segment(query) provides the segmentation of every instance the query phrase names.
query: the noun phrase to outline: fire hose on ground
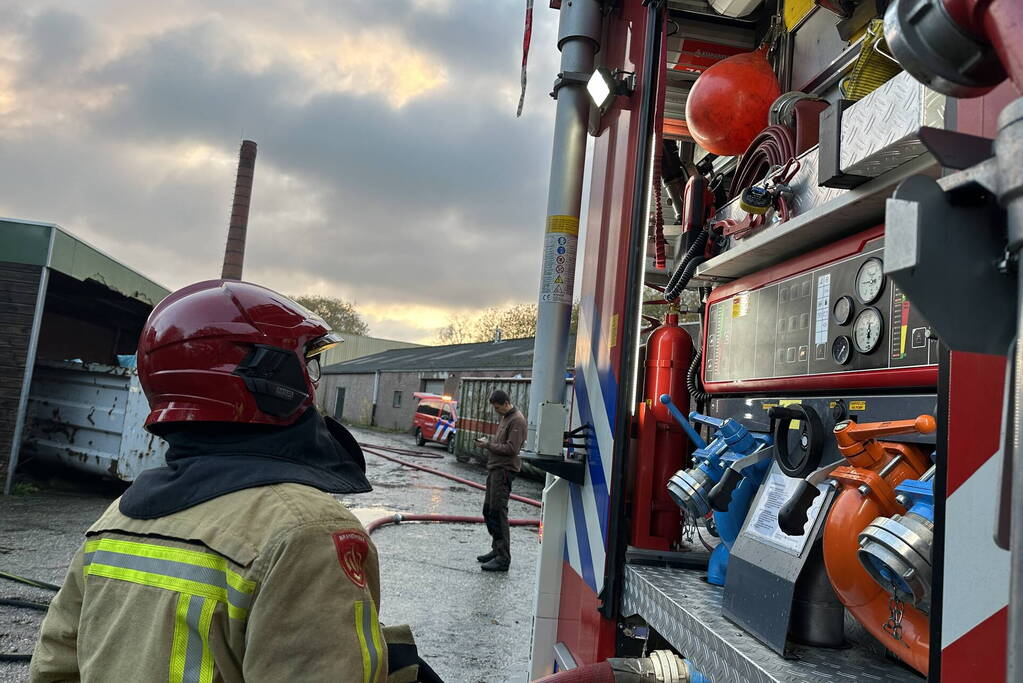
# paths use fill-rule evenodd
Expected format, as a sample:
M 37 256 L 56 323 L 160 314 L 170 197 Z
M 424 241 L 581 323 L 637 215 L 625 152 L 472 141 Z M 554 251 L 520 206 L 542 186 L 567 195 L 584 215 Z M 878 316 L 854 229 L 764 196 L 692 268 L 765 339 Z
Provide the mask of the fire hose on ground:
M 419 470 L 454 481 L 458 483 L 482 490 L 487 490 L 485 485 L 431 468 L 406 461 L 381 452 L 376 449 L 393 450 L 392 448 L 365 444 L 360 444 L 364 451 L 404 466 Z M 514 494 L 510 494 L 510 499 L 530 505 L 539 508 L 542 502 Z M 415 456 L 420 454 L 413 453 Z
M 473 481 L 396 458 L 379 451 L 386 450 L 409 456 L 433 458 L 443 458 L 443 455 L 435 455 L 406 449 L 359 443 L 364 451 L 402 465 L 442 477 L 478 489 L 485 490 L 485 486 Z M 366 525 L 367 532 L 371 534 L 381 527 L 406 522 L 466 523 L 486 523 L 483 517 L 435 514 L 409 514 L 397 513 L 374 520 Z M 61 587 L 53 584 L 23 577 L 0 571 L 0 578 L 6 579 L 38 588 L 56 591 Z M 49 604 L 14 598 L 2 598 L 0 602 L 0 606 L 6 606 L 46 611 Z M 19 653 L 0 653 L 0 661 L 15 662 L 29 662 L 32 655 Z M 509 526 L 539 527 L 540 519 L 509 519 Z M 540 501 L 513 494 L 511 499 L 536 507 L 541 507 Z

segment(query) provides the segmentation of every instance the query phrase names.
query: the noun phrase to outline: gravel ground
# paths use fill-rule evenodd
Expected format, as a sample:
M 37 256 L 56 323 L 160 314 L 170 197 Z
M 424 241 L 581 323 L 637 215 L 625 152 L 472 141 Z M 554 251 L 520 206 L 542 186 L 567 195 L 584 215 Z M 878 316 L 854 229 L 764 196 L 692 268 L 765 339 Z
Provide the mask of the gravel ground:
M 488 550 L 490 540 L 483 525 L 466 525 L 409 523 L 380 529 L 373 536 L 381 561 L 381 620 L 388 624 L 410 623 L 422 656 L 447 681 L 483 682 L 524 681 L 528 662 L 535 565 L 539 547 L 535 529 L 512 528 L 513 567 L 508 574 L 480 572 L 474 556 Z M 37 491 L 0 500 L 0 570 L 59 584 L 84 532 L 120 491 L 116 485 L 80 482 L 48 482 Z M 375 489 L 367 494 L 339 498 L 365 522 L 395 512 L 480 515 L 483 492 L 367 454 L 368 475 Z M 419 463 L 483 483 L 486 474 L 480 466 L 458 463 L 438 446 L 416 449 L 408 435 L 352 430 L 360 441 L 445 455 L 443 459 L 417 459 Z M 0 652 L 31 652 L 43 613 L 0 606 Z M 0 596 L 45 600 L 51 593 L 0 580 Z M 0 662 L 0 683 L 27 680 L 27 665 Z M 541 484 L 517 478 L 512 492 L 539 499 Z M 510 517 L 539 517 L 539 509 L 512 500 Z

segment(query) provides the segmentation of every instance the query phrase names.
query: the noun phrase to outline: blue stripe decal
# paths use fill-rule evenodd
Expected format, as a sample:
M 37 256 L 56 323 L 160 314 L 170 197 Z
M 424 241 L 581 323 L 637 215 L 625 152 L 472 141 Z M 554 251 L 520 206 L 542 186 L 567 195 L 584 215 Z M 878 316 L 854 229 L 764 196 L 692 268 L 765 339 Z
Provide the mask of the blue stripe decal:
M 580 556 L 580 561 L 583 579 L 593 591 L 597 592 L 592 559 L 580 488 L 577 484 L 570 483 L 570 496 L 573 510 Z
M 588 450 L 587 465 L 590 475 L 590 483 L 593 488 L 599 523 L 602 534 L 602 538 L 605 550 L 607 546 L 609 503 L 609 492 L 608 483 L 605 478 L 602 462 L 603 455 L 594 434 L 588 431 L 586 440 Z M 594 424 L 585 379 L 580 372 L 576 375 L 575 388 L 583 424 Z
M 609 424 L 613 433 L 615 428 L 616 412 L 616 403 L 618 395 L 618 384 L 612 371 L 608 368 L 602 371 L 599 364 L 597 364 L 597 374 L 600 381 L 604 403 Z

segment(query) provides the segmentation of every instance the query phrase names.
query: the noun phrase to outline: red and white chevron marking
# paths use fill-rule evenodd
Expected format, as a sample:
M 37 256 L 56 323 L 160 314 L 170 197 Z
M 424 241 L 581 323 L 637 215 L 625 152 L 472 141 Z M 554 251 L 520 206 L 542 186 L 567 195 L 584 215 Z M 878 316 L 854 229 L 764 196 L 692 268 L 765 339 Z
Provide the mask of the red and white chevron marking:
M 957 683 L 964 681 L 1004 682 L 1006 674 L 1007 606 L 1009 594 L 1009 553 L 996 545 L 994 539 L 1002 467 L 1000 445 L 1000 403 L 1004 382 L 1005 357 L 953 352 L 951 361 L 949 389 L 948 450 L 941 636 L 941 682 Z

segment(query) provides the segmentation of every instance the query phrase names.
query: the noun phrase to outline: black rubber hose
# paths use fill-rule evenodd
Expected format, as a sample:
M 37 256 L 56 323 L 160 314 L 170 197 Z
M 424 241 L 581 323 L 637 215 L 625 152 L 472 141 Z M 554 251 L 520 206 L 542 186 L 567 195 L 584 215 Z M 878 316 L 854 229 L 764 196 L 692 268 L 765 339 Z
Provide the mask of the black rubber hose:
M 23 577 L 3 571 L 0 571 L 0 578 L 20 583 L 42 589 L 51 590 L 56 592 L 60 590 L 60 586 L 39 580 Z
M 6 606 L 32 609 L 40 611 L 47 611 L 49 607 L 48 603 L 43 603 L 26 600 L 18 598 L 0 598 L 0 606 Z
M 703 258 L 710 235 L 710 228 L 704 227 L 691 245 L 671 276 L 665 289 L 665 299 L 671 300 L 678 297 L 691 278 L 695 268 L 685 277 L 687 269 L 695 258 Z
M 709 259 L 702 254 L 691 259 L 685 266 L 677 283 L 674 290 L 666 290 L 665 295 L 665 300 L 672 300 L 677 298 L 686 288 L 700 265 Z
M 711 396 L 703 390 L 699 378 L 699 373 L 702 357 L 702 349 L 698 347 L 687 372 L 687 388 L 691 399 L 701 403 L 706 402 Z
M 26 663 L 31 661 L 31 654 L 11 653 L 0 653 L 0 662 L 24 662 Z

